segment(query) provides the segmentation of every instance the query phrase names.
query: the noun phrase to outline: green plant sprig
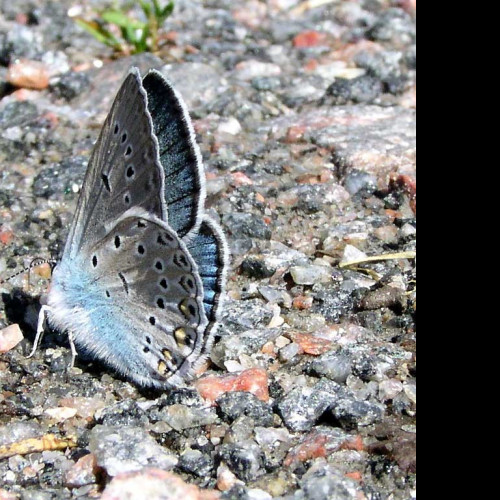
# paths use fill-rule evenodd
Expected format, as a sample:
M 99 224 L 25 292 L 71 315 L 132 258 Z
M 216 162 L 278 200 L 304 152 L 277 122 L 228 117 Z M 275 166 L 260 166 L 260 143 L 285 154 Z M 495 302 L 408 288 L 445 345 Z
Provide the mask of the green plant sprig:
M 146 19 L 145 23 L 129 17 L 128 12 L 117 8 L 100 11 L 98 19 L 91 21 L 77 18 L 76 23 L 100 42 L 112 48 L 119 53 L 130 53 L 157 52 L 159 48 L 160 31 L 166 21 L 173 13 L 175 6 L 174 1 L 170 1 L 165 7 L 161 6 L 159 0 L 138 0 Z M 121 38 L 113 33 L 111 26 L 117 27 L 121 33 Z

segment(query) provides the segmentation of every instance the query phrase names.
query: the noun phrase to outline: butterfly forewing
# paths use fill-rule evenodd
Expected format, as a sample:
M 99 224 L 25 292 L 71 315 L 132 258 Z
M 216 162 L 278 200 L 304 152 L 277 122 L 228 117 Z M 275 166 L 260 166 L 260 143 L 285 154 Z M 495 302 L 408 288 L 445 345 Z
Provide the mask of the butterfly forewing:
M 205 199 L 205 180 L 201 156 L 190 117 L 182 99 L 165 77 L 158 72 L 153 70 L 144 79 L 143 83 L 148 99 L 148 108 L 153 120 L 155 134 L 159 144 L 159 157 L 165 176 L 165 200 L 168 207 L 168 221 L 170 226 L 182 237 L 197 228 L 201 220 Z
M 132 71 L 123 84 L 119 92 L 93 151 L 82 190 L 75 218 L 65 252 L 73 257 L 84 247 L 90 246 L 105 236 L 110 224 L 128 210 L 134 207 L 139 207 L 162 220 L 166 220 L 166 205 L 164 199 L 164 174 L 158 158 L 158 144 L 154 134 L 151 118 L 147 109 L 147 99 L 139 72 Z

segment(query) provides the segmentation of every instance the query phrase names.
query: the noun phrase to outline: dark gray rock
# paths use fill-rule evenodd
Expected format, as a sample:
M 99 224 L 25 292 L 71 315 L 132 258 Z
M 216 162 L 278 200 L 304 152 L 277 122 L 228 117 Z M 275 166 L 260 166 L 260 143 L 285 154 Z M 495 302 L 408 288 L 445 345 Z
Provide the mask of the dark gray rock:
M 233 238 L 242 238 L 246 237 L 266 240 L 270 240 L 272 235 L 271 229 L 267 226 L 263 220 L 263 218 L 253 214 L 235 213 L 223 216 L 223 223 L 228 232 L 232 235 Z
M 198 450 L 188 450 L 179 457 L 178 469 L 182 471 L 201 478 L 207 478 L 211 476 L 213 471 L 214 465 L 212 458 Z
M 232 393 L 227 393 L 217 400 L 219 411 L 225 421 L 231 422 L 242 416 L 246 416 L 252 418 L 257 426 L 268 427 L 273 426 L 273 415 L 271 407 L 252 394 L 247 392 L 236 392 Z
M 223 445 L 219 450 L 217 455 L 219 461 L 223 461 L 238 478 L 246 482 L 254 480 L 263 472 L 264 458 L 259 446 L 252 441 L 244 443 Z
M 18 126 L 25 126 L 36 119 L 40 115 L 36 104 L 29 101 L 21 101 L 19 102 L 12 102 L 6 105 L 0 112 L 0 129 L 6 129 Z
M 56 82 L 51 84 L 51 89 L 57 97 L 64 98 L 67 102 L 72 100 L 87 90 L 87 89 L 90 84 L 90 78 L 86 73 L 80 72 L 68 72 L 59 77 Z
M 51 198 L 56 194 L 71 192 L 74 186 L 81 186 L 87 165 L 89 159 L 79 156 L 66 159 L 59 164 L 44 169 L 35 177 L 32 188 L 33 194 L 37 197 Z
M 324 99 L 326 103 L 336 106 L 345 105 L 351 103 L 373 103 L 381 94 L 383 90 L 382 82 L 378 79 L 368 75 L 351 79 L 339 78 L 328 88 Z
M 333 408 L 345 391 L 340 385 L 332 381 L 324 379 L 319 382 L 313 387 L 299 387 L 295 388 L 280 401 L 278 402 L 277 407 L 279 413 L 288 428 L 295 432 L 302 432 L 311 430 L 320 417 L 325 414 L 328 410 Z
M 107 426 L 123 425 L 128 426 L 143 426 L 148 423 L 148 418 L 143 410 L 138 405 L 136 401 L 126 400 L 107 407 L 98 414 L 96 421 L 100 424 Z
M 333 410 L 333 414 L 340 423 L 344 429 L 349 430 L 357 429 L 357 428 L 371 425 L 382 420 L 384 413 L 384 407 L 377 403 L 372 403 L 368 401 L 361 401 L 350 398 L 344 398 L 338 402 Z
M 382 13 L 377 21 L 368 32 L 368 36 L 377 41 L 385 42 L 389 42 L 398 48 L 415 42 L 416 34 L 416 26 L 414 21 L 410 15 L 403 10 L 398 8 L 389 9 Z

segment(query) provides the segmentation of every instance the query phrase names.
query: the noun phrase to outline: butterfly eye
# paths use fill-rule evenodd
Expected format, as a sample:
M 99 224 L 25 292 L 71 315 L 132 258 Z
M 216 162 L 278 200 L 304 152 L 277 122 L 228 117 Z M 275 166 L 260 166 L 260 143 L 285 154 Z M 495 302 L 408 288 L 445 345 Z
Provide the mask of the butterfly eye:
M 92 264 L 94 268 L 96 268 L 98 264 L 98 260 L 96 255 L 94 255 L 92 259 Z
M 121 245 L 121 240 L 120 236 L 117 235 L 115 238 L 114 242 L 116 250 L 117 249 L 119 249 Z
M 124 133 L 122 136 L 121 141 L 123 145 L 127 140 L 128 136 L 127 133 Z
M 125 157 L 129 157 L 132 153 L 132 147 L 130 146 L 128 146 L 125 153 Z
M 144 256 L 146 252 L 146 248 L 141 244 L 140 243 L 137 247 L 137 252 L 140 256 Z

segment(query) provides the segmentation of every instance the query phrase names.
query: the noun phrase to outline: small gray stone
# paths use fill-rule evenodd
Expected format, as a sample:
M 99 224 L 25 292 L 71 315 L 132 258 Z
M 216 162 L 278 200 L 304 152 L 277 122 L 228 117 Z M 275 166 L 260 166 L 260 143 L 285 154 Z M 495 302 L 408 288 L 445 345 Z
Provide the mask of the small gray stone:
M 343 398 L 335 406 L 333 413 L 336 419 L 341 423 L 342 427 L 348 430 L 355 429 L 358 427 L 364 427 L 375 423 L 381 421 L 384 415 L 384 406 L 377 403 L 373 403 L 366 401 L 361 401 L 350 398 Z
M 166 408 L 163 412 L 163 420 L 167 423 L 174 429 L 179 432 L 188 429 L 196 428 L 212 424 L 217 422 L 217 415 L 214 409 L 210 408 L 192 408 L 182 405 L 174 405 Z
M 327 499 L 344 500 L 356 500 L 363 497 L 361 496 L 362 490 L 360 484 L 353 480 L 346 477 L 333 466 L 325 464 L 319 464 L 310 469 L 302 479 L 301 483 L 302 491 L 297 498 L 302 498 L 305 500 L 323 500 Z
M 280 349 L 279 353 L 280 361 L 284 362 L 285 363 L 289 362 L 295 358 L 299 353 L 301 349 L 299 345 L 295 343 L 291 343 L 281 349 Z
M 262 218 L 254 214 L 238 213 L 234 213 L 223 216 L 223 223 L 229 233 L 236 239 L 247 237 L 266 240 L 270 240 L 272 235 L 272 231 L 265 223 Z
M 326 377 L 331 380 L 340 384 L 345 383 L 352 370 L 352 361 L 349 355 L 344 352 L 341 351 L 337 352 L 329 352 L 322 355 L 318 358 L 312 361 L 309 370 L 314 374 L 321 377 Z
M 379 97 L 383 89 L 382 82 L 378 79 L 368 75 L 351 79 L 339 78 L 326 90 L 325 102 L 335 106 L 344 105 L 351 103 L 372 103 Z
M 177 465 L 178 459 L 161 446 L 143 429 L 138 427 L 104 426 L 99 425 L 92 429 L 90 436 L 89 449 L 95 456 L 99 466 L 105 469 L 108 475 L 113 477 L 121 473 L 140 471 L 146 467 L 153 467 L 165 470 L 171 470 Z
M 25 422 L 13 422 L 0 426 L 0 446 L 2 446 L 27 439 L 43 436 L 43 431 L 40 425 L 34 421 L 27 421 Z
M 311 266 L 295 266 L 290 269 L 290 272 L 295 283 L 299 285 L 313 285 L 319 283 L 329 283 L 332 279 L 332 269 L 325 266 L 309 265 Z

